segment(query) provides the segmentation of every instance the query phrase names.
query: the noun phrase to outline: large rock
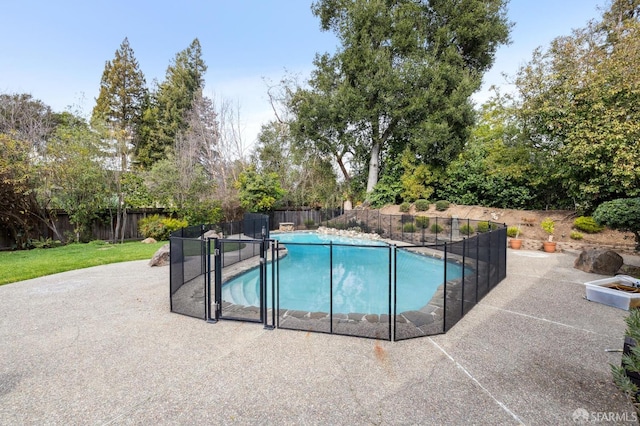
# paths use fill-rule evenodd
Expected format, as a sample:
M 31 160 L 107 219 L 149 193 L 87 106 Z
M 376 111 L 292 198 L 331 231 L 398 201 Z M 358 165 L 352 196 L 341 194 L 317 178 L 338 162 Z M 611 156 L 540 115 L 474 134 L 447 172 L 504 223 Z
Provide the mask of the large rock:
M 222 238 L 217 232 L 213 230 L 208 230 L 203 236 L 203 238 L 219 239 Z
M 149 237 L 141 241 L 141 243 L 148 244 L 155 244 L 157 241 L 153 238 Z
M 153 256 L 149 263 L 149 266 L 164 266 L 170 264 L 170 246 L 168 243 L 159 248 Z
M 590 249 L 588 250 L 583 250 L 574 263 L 574 268 L 590 273 L 594 273 L 604 275 L 615 275 L 624 263 L 623 257 L 611 250 L 601 249 Z

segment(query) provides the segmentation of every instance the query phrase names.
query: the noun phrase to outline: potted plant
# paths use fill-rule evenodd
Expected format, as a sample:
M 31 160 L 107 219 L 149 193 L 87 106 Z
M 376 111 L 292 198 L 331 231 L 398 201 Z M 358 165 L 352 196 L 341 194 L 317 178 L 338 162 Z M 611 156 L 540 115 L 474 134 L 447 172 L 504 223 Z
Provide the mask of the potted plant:
M 554 221 L 550 218 L 545 218 L 541 223 L 541 228 L 549 235 L 548 240 L 543 242 L 543 248 L 545 252 L 552 253 L 556 251 L 556 242 L 553 241 L 554 225 L 555 225 Z
M 517 226 L 507 227 L 507 236 L 510 237 L 509 244 L 510 248 L 515 249 L 520 249 L 522 245 L 522 240 L 519 236 L 520 232 L 520 225 Z

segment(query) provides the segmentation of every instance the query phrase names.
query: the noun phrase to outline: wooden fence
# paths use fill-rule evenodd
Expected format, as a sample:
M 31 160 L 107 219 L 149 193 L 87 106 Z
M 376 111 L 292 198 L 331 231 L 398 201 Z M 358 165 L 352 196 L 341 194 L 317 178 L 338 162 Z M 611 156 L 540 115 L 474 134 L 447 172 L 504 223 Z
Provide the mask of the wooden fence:
M 128 211 L 124 223 L 124 240 L 134 240 L 143 238 L 138 229 L 139 220 L 147 216 L 155 214 L 169 214 L 163 209 L 137 209 Z M 91 240 L 103 240 L 107 241 L 113 239 L 113 229 L 115 226 L 115 217 L 112 225 L 107 211 L 103 215 L 103 220 L 94 221 L 91 228 Z M 60 234 L 64 236 L 70 236 L 74 235 L 74 227 L 70 222 L 68 214 L 62 211 L 55 213 L 55 225 Z M 13 248 L 14 244 L 8 232 L 0 227 L 0 250 Z M 51 229 L 43 225 L 41 229 L 41 237 L 55 239 L 57 238 Z

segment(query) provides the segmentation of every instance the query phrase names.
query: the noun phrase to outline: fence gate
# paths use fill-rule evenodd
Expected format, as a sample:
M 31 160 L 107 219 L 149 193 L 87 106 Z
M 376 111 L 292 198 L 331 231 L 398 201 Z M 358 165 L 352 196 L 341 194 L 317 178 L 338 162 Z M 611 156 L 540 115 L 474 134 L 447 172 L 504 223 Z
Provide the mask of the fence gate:
M 269 244 L 269 240 L 225 239 L 214 239 L 209 241 L 209 265 L 210 277 L 208 285 L 209 319 L 216 320 L 222 319 L 264 323 L 266 327 L 269 322 L 267 316 L 267 303 L 270 296 L 266 288 L 271 288 L 271 278 L 268 272 L 267 257 Z

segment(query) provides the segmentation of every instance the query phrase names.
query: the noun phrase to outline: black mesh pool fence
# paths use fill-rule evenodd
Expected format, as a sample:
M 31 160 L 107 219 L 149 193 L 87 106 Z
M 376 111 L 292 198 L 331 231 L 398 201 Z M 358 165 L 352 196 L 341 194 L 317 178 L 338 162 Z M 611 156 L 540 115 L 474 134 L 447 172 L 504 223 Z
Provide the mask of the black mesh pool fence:
M 171 235 L 171 311 L 199 318 L 257 321 L 281 328 L 390 340 L 401 340 L 443 333 L 449 330 L 506 276 L 506 226 L 488 221 L 405 215 L 385 215 L 378 212 L 358 211 L 329 213 L 318 211 L 324 226 L 378 234 L 390 240 L 387 245 L 357 245 L 332 243 L 282 243 L 269 238 L 265 226 L 279 226 L 277 222 L 260 215 L 245 217 L 243 221 L 186 228 Z M 261 268 L 259 278 L 262 297 L 253 291 L 250 305 L 246 295 L 234 301 L 222 300 L 224 284 L 241 272 Z M 420 256 L 438 260 L 438 272 L 419 272 L 406 260 L 407 256 Z M 287 286 L 306 281 L 311 274 L 321 278 L 312 290 L 295 294 L 287 299 Z M 352 248 L 365 251 L 349 273 L 341 266 L 352 260 Z M 305 248 L 303 258 L 287 252 L 297 246 Z M 408 307 L 398 301 L 415 298 L 420 303 Z M 216 231 L 217 235 L 203 237 L 209 229 Z M 374 293 L 362 292 L 367 287 L 378 288 Z M 314 264 L 313 272 L 299 265 Z M 342 287 L 346 282 L 352 287 L 346 291 Z M 374 268 L 376 272 L 373 277 L 366 273 Z M 436 286 L 428 284 L 435 279 Z

